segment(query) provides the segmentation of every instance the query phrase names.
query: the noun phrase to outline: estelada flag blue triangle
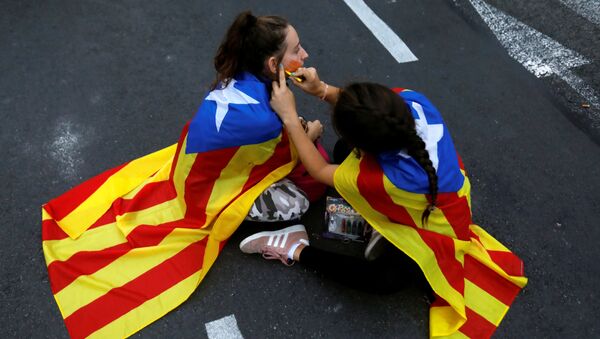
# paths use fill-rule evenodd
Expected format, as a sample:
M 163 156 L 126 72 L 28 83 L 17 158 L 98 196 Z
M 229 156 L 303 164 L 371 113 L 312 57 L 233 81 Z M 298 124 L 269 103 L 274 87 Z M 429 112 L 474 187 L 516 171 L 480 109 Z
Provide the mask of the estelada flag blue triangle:
M 231 147 L 244 145 L 257 144 L 275 138 L 281 133 L 282 127 L 281 122 L 269 104 L 269 97 L 268 82 L 262 81 L 250 73 L 244 72 L 235 77 L 224 87 L 218 87 L 208 93 L 190 125 L 186 153 L 199 153 Z M 253 121 L 252 128 L 248 128 L 248 121 Z
M 424 140 L 431 161 L 436 169 L 438 180 L 438 192 L 456 192 L 463 185 L 464 177 L 460 170 L 458 158 L 452 139 L 439 111 L 423 94 L 408 89 L 398 93 L 409 107 L 414 118 L 417 134 Z M 427 175 L 421 165 L 404 150 L 383 152 L 378 155 L 378 161 L 389 180 L 397 187 L 406 191 L 416 193 L 429 193 L 429 184 Z

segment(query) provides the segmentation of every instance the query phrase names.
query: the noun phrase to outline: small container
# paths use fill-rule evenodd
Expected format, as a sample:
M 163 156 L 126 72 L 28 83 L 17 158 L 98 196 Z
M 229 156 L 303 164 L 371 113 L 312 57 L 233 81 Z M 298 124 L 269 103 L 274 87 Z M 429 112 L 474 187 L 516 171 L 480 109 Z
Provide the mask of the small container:
M 366 241 L 371 229 L 364 218 L 357 212 L 342 198 L 331 197 L 327 196 L 326 201 L 325 218 L 326 229 L 321 236 L 327 238 L 340 239 L 345 242 L 353 241 L 362 242 Z

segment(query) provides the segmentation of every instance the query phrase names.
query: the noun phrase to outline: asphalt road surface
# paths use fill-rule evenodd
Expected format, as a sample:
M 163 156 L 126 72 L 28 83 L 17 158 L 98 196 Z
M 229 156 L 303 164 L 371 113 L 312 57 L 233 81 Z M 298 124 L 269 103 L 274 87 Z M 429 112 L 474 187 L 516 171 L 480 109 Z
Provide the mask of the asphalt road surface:
M 226 29 L 238 12 L 250 8 L 257 14 L 279 14 L 287 17 L 298 31 L 313 64 L 327 83 L 342 85 L 350 81 L 374 81 L 393 87 L 407 87 L 425 93 L 442 113 L 471 178 L 473 219 L 524 260 L 529 283 L 517 298 L 495 335 L 500 338 L 599 337 L 600 233 L 600 204 L 598 108 L 591 104 L 599 92 L 599 31 L 595 1 L 521 1 L 430 0 L 366 1 L 367 5 L 404 43 L 417 60 L 401 63 L 344 1 L 83 1 L 0 2 L 0 143 L 3 156 L 0 166 L 1 215 L 3 222 L 0 235 L 0 336 L 64 338 L 68 335 L 50 290 L 41 247 L 40 205 L 104 170 L 176 142 L 182 126 L 193 116 L 214 76 L 211 60 Z M 235 234 L 197 291 L 181 306 L 133 336 L 143 338 L 210 338 L 214 325 L 224 325 L 222 333 L 250 338 L 322 337 L 327 338 L 424 338 L 428 336 L 428 306 L 416 285 L 391 296 L 372 296 L 321 278 L 297 265 L 290 268 L 239 252 L 237 244 L 246 235 L 258 230 L 256 225 L 244 225 Z M 322 102 L 297 93 L 300 114 L 329 124 L 328 109 Z M 555 46 L 543 37 L 547 37 L 570 51 L 540 59 L 544 48 Z M 330 152 L 336 136 L 329 127 L 322 140 Z M 306 218 L 308 228 L 318 216 Z M 516 53 L 524 48 L 533 54 Z

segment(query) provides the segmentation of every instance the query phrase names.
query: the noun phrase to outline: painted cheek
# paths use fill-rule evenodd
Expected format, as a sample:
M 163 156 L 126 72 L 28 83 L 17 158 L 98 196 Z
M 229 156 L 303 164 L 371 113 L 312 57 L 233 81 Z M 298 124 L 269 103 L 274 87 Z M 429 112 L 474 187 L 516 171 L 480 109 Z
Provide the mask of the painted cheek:
M 296 57 L 292 59 L 289 59 L 287 63 L 284 63 L 285 68 L 291 71 L 294 71 L 300 67 L 304 66 L 303 65 L 303 63 L 302 59 L 298 59 L 296 55 Z

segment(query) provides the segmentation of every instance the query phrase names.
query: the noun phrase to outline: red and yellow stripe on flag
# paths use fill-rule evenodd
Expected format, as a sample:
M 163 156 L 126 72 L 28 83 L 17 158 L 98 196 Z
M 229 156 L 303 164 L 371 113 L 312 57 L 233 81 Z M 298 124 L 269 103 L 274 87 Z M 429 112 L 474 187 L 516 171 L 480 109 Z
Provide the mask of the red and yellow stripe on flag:
M 131 335 L 176 307 L 188 298 L 204 277 L 227 240 L 244 219 L 256 198 L 271 184 L 285 177 L 295 166 L 297 157 L 284 131 L 278 137 L 259 144 L 247 145 L 202 153 L 186 154 L 187 125 L 179 143 L 115 168 L 87 181 L 43 206 L 42 211 L 42 241 L 52 291 L 72 338 L 95 337 L 102 338 L 125 337 Z
M 421 215 L 427 204 L 426 194 L 411 193 L 395 187 L 385 175 L 374 157 L 366 154 L 359 159 L 352 154 L 336 170 L 334 181 L 337 191 L 376 229 L 387 239 L 413 259 L 421 268 L 437 297 L 430 310 L 430 337 L 475 338 L 487 338 L 491 336 L 508 310 L 515 297 L 528 281 L 524 276 L 522 261 L 480 227 L 471 223 L 470 200 L 470 183 L 464 171 L 465 179 L 462 187 L 457 193 L 439 193 L 437 207 L 430 216 L 426 228 L 421 224 Z

